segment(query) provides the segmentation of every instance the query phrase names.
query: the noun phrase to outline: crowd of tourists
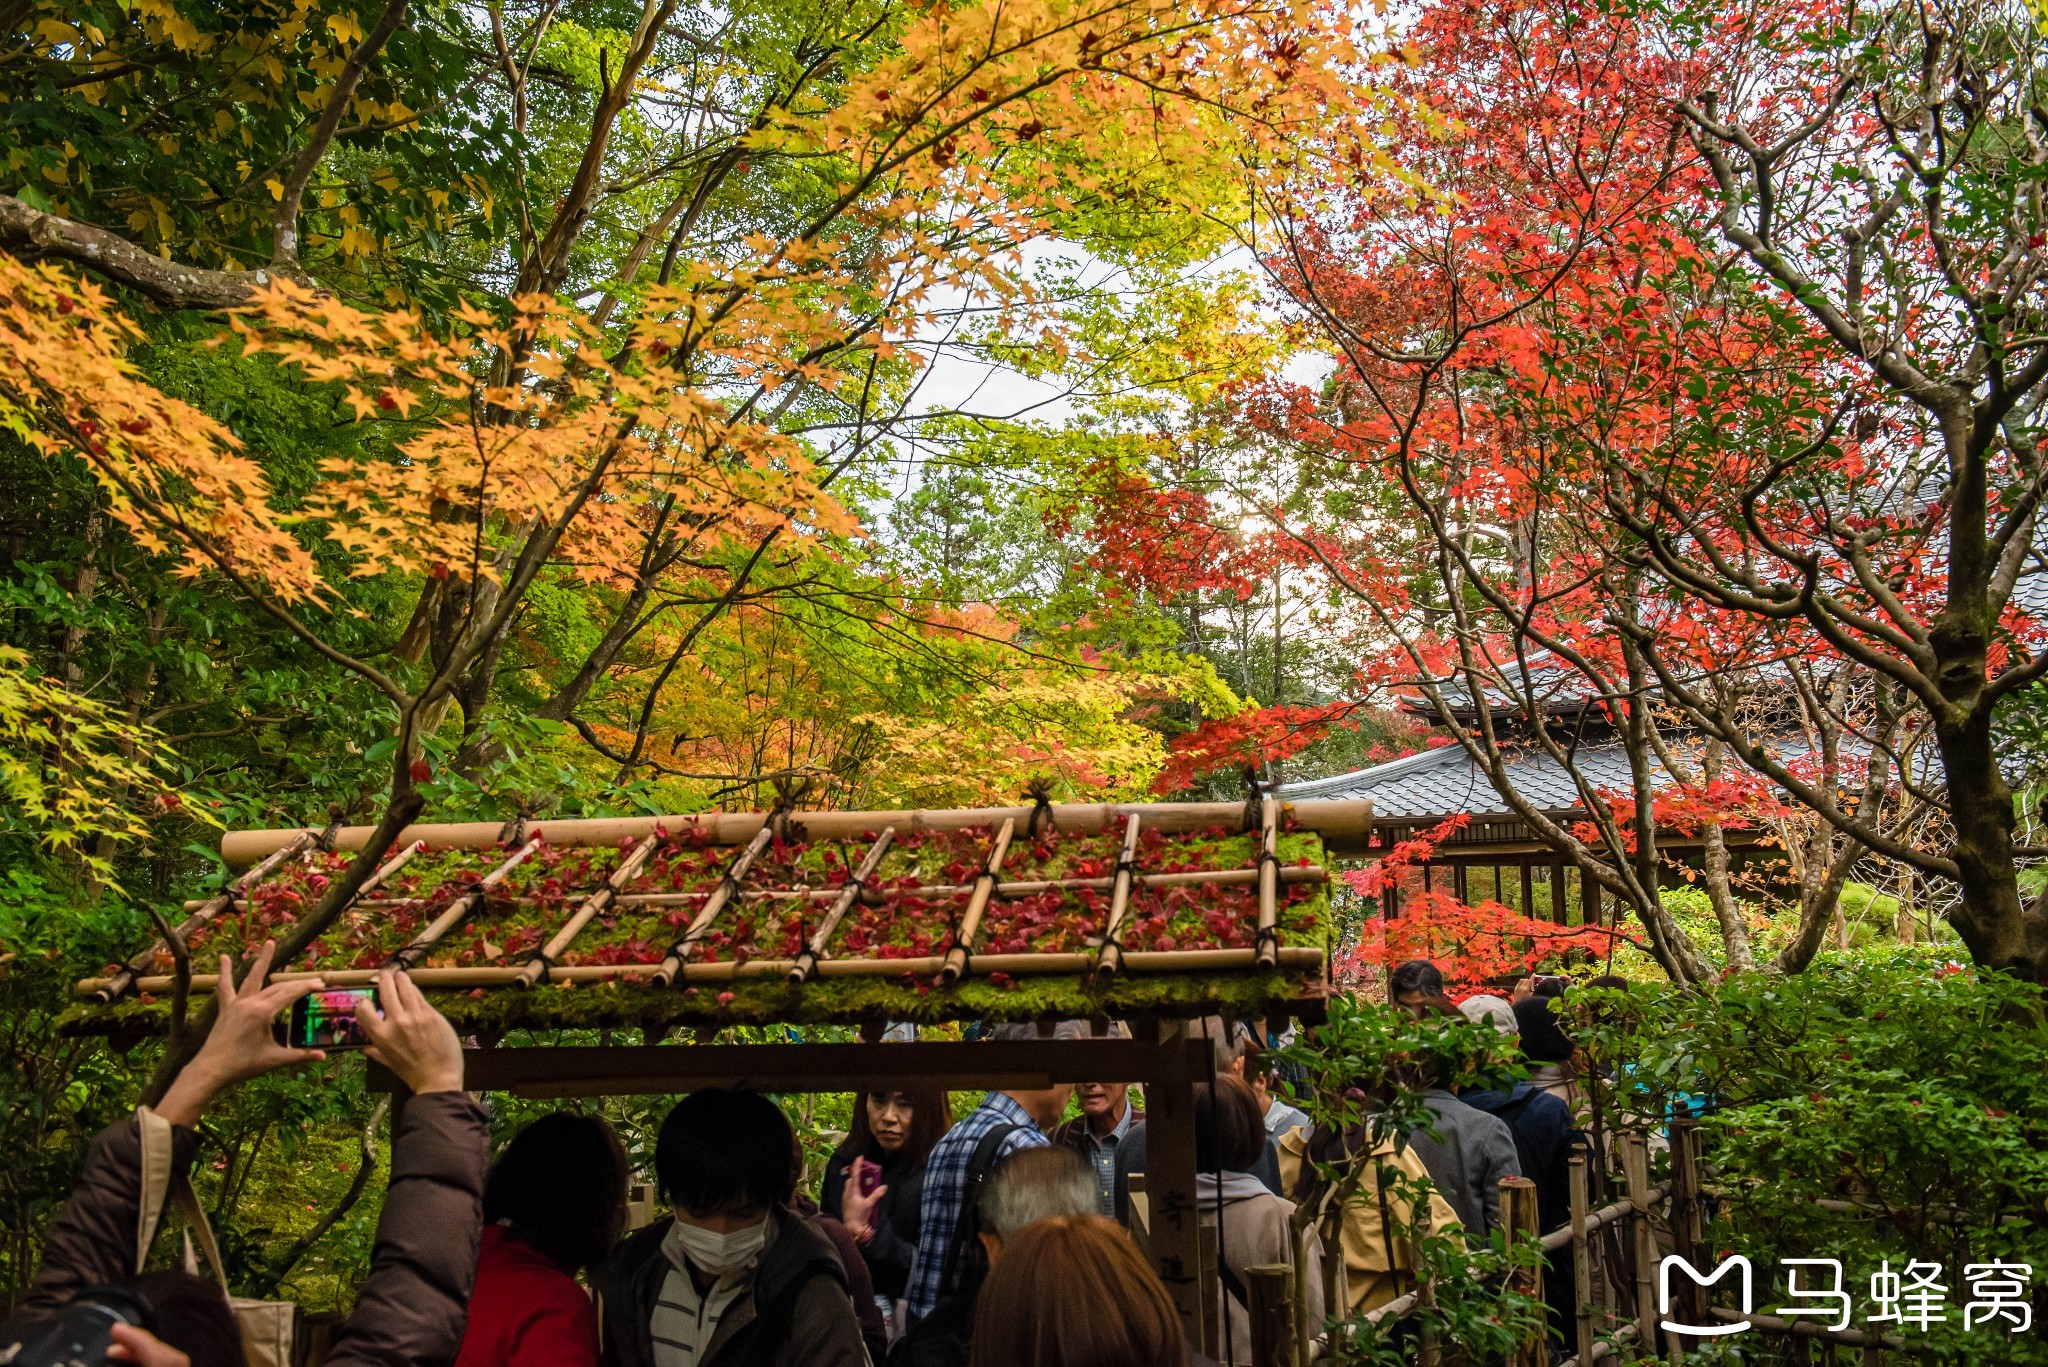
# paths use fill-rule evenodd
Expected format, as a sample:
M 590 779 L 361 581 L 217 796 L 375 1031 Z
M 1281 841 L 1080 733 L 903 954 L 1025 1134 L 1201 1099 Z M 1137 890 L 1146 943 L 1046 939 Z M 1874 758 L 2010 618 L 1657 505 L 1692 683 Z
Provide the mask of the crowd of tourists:
M 326 1362 L 500 1367 L 1179 1367 L 1209 1361 L 1187 1344 L 1173 1302 L 1132 1234 L 1145 1226 L 1146 1115 L 1125 1083 L 992 1090 L 960 1118 L 944 1091 L 877 1091 L 855 1097 L 850 1126 L 814 1193 L 804 1190 L 802 1146 L 783 1109 L 759 1093 L 712 1089 L 686 1095 L 666 1114 L 653 1147 L 654 1178 L 670 1216 L 628 1231 L 628 1155 L 605 1119 L 569 1110 L 541 1117 L 515 1134 L 492 1162 L 484 1106 L 462 1089 L 461 1042 L 403 973 L 386 973 L 361 1022 L 371 1051 L 410 1091 L 393 1125 L 388 1187 L 367 1280 Z M 320 1055 L 277 1043 L 270 1022 L 308 987 L 283 983 L 237 992 L 224 965 L 215 1027 L 160 1102 L 94 1140 L 78 1187 L 51 1229 L 41 1270 L 0 1345 L 80 1303 L 141 1303 L 148 1314 L 113 1327 L 111 1357 L 149 1367 L 237 1367 L 245 1360 L 234 1310 L 213 1284 L 184 1271 L 141 1273 L 166 1171 L 175 1183 L 193 1161 L 198 1120 L 223 1087 Z M 1341 1221 L 1342 1313 L 1361 1314 L 1399 1295 L 1411 1245 L 1389 1231 L 1413 1226 L 1426 1199 L 1432 1229 L 1484 1244 L 1497 1227 L 1500 1178 L 1532 1178 L 1546 1231 L 1567 1219 L 1565 1171 L 1573 1135 L 1573 1052 L 1545 981 L 1453 1005 L 1434 966 L 1418 960 L 1391 975 L 1393 1000 L 1413 1013 L 1485 1020 L 1518 1043 L 1531 1077 L 1509 1090 L 1454 1092 L 1417 1077 L 1429 1120 L 1402 1138 L 1381 1138 L 1379 1156 L 1402 1177 L 1382 1199 L 1349 1201 Z M 1312 1226 L 1302 1241 L 1290 1231 L 1296 1203 L 1320 1198 L 1318 1161 L 1343 1156 L 1360 1138 L 1312 1125 L 1258 1029 L 1213 1022 L 1217 1077 L 1195 1089 L 1197 1208 L 1218 1249 L 1213 1308 L 1220 1361 L 1251 1362 L 1250 1268 L 1296 1262 L 1313 1323 L 1323 1319 L 1324 1251 Z M 1553 1269 L 1554 1315 L 1570 1311 L 1569 1266 Z M 150 1133 L 168 1130 L 169 1149 L 152 1157 Z M 1029 1025 L 995 1034 L 1039 1037 Z

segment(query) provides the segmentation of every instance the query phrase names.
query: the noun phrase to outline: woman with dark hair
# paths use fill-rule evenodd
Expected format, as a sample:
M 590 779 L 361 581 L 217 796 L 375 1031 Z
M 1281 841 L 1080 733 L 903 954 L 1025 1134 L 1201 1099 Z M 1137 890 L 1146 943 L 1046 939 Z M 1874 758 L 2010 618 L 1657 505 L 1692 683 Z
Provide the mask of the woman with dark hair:
M 1574 1043 L 1563 1031 L 1555 1009 L 1562 1004 L 1557 998 L 1538 996 L 1514 1003 L 1513 1009 L 1518 1028 L 1521 1053 L 1531 1066 L 1527 1081 L 1538 1090 L 1559 1098 L 1576 1114 L 1579 1103 Z
M 1262 1265 L 1294 1263 L 1290 1221 L 1295 1204 L 1274 1194 L 1250 1171 L 1264 1154 L 1266 1135 L 1258 1100 L 1250 1086 L 1233 1074 L 1219 1074 L 1213 1085 L 1195 1085 L 1197 1205 L 1202 1226 L 1220 1230 L 1218 1245 L 1218 1324 L 1228 1323 L 1228 1346 L 1217 1355 L 1224 1363 L 1247 1367 L 1252 1361 L 1249 1268 Z M 1311 1230 L 1305 1263 L 1310 1322 L 1322 1322 L 1322 1282 L 1319 1239 Z
M 624 1149 L 610 1125 L 599 1116 L 559 1111 L 532 1122 L 515 1135 L 489 1171 L 483 1199 L 484 1222 L 476 1286 L 456 1367 L 595 1367 L 599 1353 L 596 1315 L 591 1299 L 574 1278 L 608 1254 L 624 1228 L 629 1167 Z
M 1178 1315 L 1162 1283 L 1119 1224 L 1099 1215 L 1055 1217 L 1030 1225 L 1005 1244 L 977 1298 L 971 1367 L 1186 1367 L 1190 1357 Z
M 818 1202 L 824 1215 L 839 1220 L 857 1240 L 887 1318 L 895 1302 L 905 1296 L 917 1249 L 925 1167 L 930 1151 L 952 1123 L 949 1095 L 942 1091 L 877 1091 L 856 1097 L 849 1134 L 829 1158 Z

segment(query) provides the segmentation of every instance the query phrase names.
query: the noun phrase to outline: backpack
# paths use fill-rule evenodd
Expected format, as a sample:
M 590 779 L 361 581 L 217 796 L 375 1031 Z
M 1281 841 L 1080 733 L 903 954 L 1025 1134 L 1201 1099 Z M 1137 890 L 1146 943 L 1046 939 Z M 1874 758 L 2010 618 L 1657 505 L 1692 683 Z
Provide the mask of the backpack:
M 840 1284 L 841 1279 L 828 1267 L 820 1263 L 811 1266 L 780 1291 L 774 1300 L 758 1308 L 753 1327 L 740 1353 L 740 1360 L 744 1367 L 774 1367 L 785 1359 L 795 1329 L 795 1307 L 812 1282 L 824 1277 Z
M 993 1127 L 978 1141 L 965 1173 L 962 1203 L 941 1281 L 940 1293 L 942 1297 L 954 1295 L 979 1284 L 986 1273 L 986 1261 L 980 1246 L 981 1221 L 978 1195 L 997 1160 L 1002 1145 L 1023 1126 L 1015 1124 L 1001 1124 Z

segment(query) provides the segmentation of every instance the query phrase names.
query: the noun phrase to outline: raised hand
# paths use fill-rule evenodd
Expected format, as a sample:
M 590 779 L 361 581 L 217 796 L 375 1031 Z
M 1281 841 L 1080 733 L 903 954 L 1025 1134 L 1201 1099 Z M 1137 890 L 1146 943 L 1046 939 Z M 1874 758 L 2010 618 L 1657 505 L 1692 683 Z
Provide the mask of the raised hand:
M 275 940 L 267 941 L 251 965 L 242 988 L 234 982 L 232 957 L 222 955 L 216 993 L 216 1020 L 199 1052 L 181 1072 L 155 1110 L 176 1124 L 192 1126 L 221 1089 L 284 1067 L 325 1058 L 321 1050 L 289 1048 L 277 1041 L 272 1024 L 281 1011 L 323 985 L 318 978 L 266 984 L 276 949 Z
M 858 1241 L 865 1242 L 872 1230 L 873 1211 L 888 1191 L 888 1186 L 878 1184 L 870 1194 L 863 1196 L 860 1191 L 862 1171 L 870 1160 L 857 1157 L 849 1171 L 841 1197 L 842 1209 L 841 1222 Z
M 364 1000 L 357 1003 L 356 1018 L 369 1042 L 368 1056 L 391 1070 L 414 1094 L 463 1090 L 464 1067 L 460 1042 L 449 1022 L 429 1004 L 407 974 L 388 967 L 379 974 L 377 1005 Z

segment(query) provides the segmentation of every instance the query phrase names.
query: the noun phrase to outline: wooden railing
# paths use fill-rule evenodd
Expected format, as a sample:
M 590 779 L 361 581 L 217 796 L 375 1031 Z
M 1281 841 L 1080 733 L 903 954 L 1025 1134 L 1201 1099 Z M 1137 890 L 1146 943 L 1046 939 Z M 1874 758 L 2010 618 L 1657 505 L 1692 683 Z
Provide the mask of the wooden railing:
M 1708 1183 L 1694 1124 L 1682 1119 L 1670 1128 L 1670 1178 L 1653 1185 L 1649 1180 L 1649 1138 L 1640 1131 L 1611 1135 L 1606 1163 L 1587 1143 L 1575 1148 L 1569 1162 L 1570 1219 L 1548 1234 L 1539 1234 L 1534 1185 L 1525 1178 L 1503 1178 L 1499 1195 L 1502 1225 L 1514 1245 L 1534 1244 L 1545 1258 L 1511 1273 L 1507 1289 L 1543 1304 L 1548 1266 L 1569 1267 L 1578 1302 L 1562 1348 L 1547 1347 L 1533 1335 L 1507 1361 L 1507 1367 L 1581 1367 L 1627 1355 L 1655 1355 L 1679 1365 L 1700 1340 L 1661 1329 L 1663 1319 L 1694 1326 L 1741 1321 L 1761 1336 L 1809 1339 L 1859 1349 L 1865 1367 L 1906 1346 L 1899 1337 L 1711 1306 L 1708 1288 L 1682 1276 L 1674 1280 L 1669 1316 L 1659 1306 L 1658 1267 L 1667 1252 L 1702 1270 L 1707 1200 L 1740 1200 L 1742 1193 Z M 1282 1264 L 1248 1269 L 1253 1367 L 1299 1367 L 1300 1344 L 1307 1343 L 1311 1361 L 1331 1356 L 1328 1332 L 1297 1333 L 1292 1269 Z M 1449 1356 L 1433 1339 L 1424 1311 L 1436 1302 L 1425 1272 L 1414 1289 L 1359 1318 L 1371 1325 L 1417 1319 L 1407 1359 L 1418 1367 L 1442 1367 Z M 1880 1209 L 1850 1201 L 1818 1200 L 1815 1208 L 1854 1215 Z M 1609 1193 L 1619 1198 L 1595 1207 L 1594 1200 Z

